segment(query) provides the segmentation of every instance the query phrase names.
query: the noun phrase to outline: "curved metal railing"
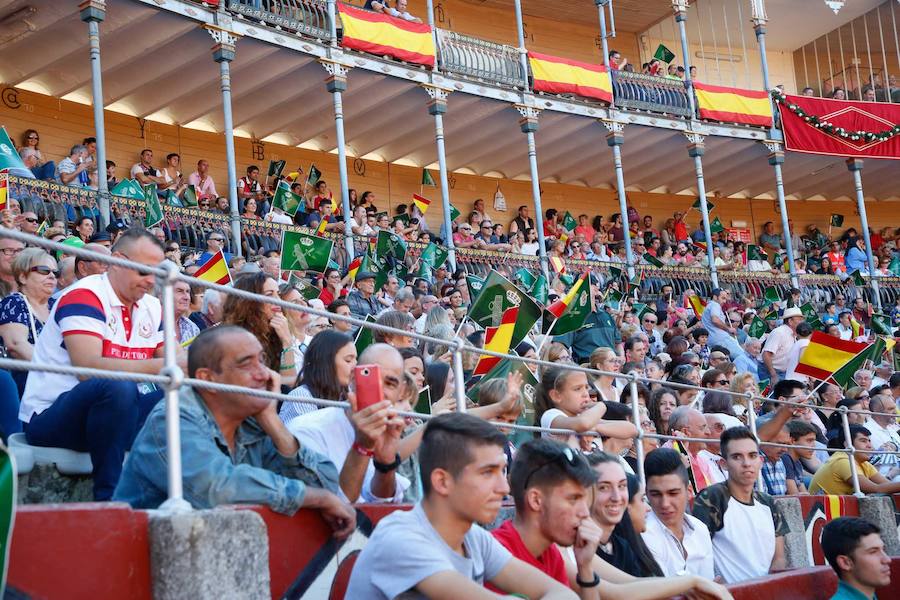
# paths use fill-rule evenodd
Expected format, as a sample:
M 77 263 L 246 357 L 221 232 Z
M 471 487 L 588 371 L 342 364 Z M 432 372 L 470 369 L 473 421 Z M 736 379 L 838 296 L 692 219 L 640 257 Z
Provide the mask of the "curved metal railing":
M 441 70 L 468 78 L 491 83 L 521 88 L 527 87 L 527 75 L 523 70 L 518 48 L 484 40 L 444 29 L 437 28 L 438 63 Z
M 614 70 L 609 73 L 612 79 L 614 100 L 616 107 L 661 113 L 686 117 L 692 117 L 689 98 L 682 80 L 642 74 L 618 70 Z
M 308 36 L 320 40 L 331 40 L 326 0 L 227 0 L 227 9 L 240 16 L 251 19 L 288 31 Z

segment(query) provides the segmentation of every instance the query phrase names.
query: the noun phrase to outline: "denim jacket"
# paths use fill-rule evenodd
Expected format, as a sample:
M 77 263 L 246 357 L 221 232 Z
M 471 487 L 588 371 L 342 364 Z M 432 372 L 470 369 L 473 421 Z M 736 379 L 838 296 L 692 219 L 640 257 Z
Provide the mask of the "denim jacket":
M 266 505 L 276 512 L 292 515 L 303 505 L 307 484 L 338 493 L 338 473 L 333 463 L 323 456 L 302 446 L 295 457 L 282 457 L 270 438 L 253 418 L 245 420 L 236 432 L 234 454 L 230 452 L 226 441 L 213 416 L 200 396 L 191 387 L 184 387 L 180 395 L 180 417 L 184 497 L 194 508 L 203 509 L 225 504 L 253 503 Z M 127 502 L 134 508 L 156 508 L 167 499 L 167 471 L 165 403 L 161 402 L 154 407 L 136 438 L 114 494 L 114 500 Z

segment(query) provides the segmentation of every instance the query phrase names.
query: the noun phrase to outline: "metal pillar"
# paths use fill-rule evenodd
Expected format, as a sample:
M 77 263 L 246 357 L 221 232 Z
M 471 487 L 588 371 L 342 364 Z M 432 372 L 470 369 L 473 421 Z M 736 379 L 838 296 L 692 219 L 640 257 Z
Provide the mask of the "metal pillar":
M 858 210 L 860 217 L 862 233 L 865 244 L 868 264 L 869 268 L 870 284 L 874 298 L 874 304 L 879 313 L 882 309 L 881 299 L 879 291 L 878 276 L 875 266 L 874 257 L 868 223 L 861 174 L 864 160 L 860 159 L 847 159 L 848 169 L 852 172 L 856 194 Z
M 764 0 L 751 0 L 751 20 L 753 24 L 759 48 L 764 89 L 767 93 L 771 90 L 770 86 L 769 73 L 766 50 L 766 43 L 765 39 L 767 18 Z M 771 138 L 779 140 L 784 139 L 781 133 L 776 127 L 774 102 L 770 95 L 769 100 L 772 113 L 772 131 Z
M 691 132 L 685 134 L 689 141 L 688 150 L 690 155 L 694 160 L 698 195 L 700 202 L 702 219 L 707 247 L 707 254 L 710 272 L 710 276 L 713 288 L 719 288 L 718 274 L 715 264 L 712 236 L 709 219 L 709 212 L 708 208 L 702 162 L 702 156 L 706 153 L 702 135 Z
M 624 124 L 619 122 L 600 120 L 608 132 L 606 137 L 608 146 L 612 149 L 616 179 L 616 184 L 620 210 L 625 228 L 624 243 L 626 251 L 626 265 L 629 282 L 635 277 L 635 258 L 633 254 L 627 215 L 627 196 L 625 186 L 621 148 L 624 142 Z
M 428 113 L 434 117 L 435 129 L 435 139 L 437 151 L 443 213 L 444 243 L 449 252 L 448 259 L 454 272 L 456 268 L 456 251 L 453 239 L 448 171 L 447 167 L 443 123 L 443 115 L 447 109 L 447 97 L 451 91 L 431 85 L 422 84 L 431 99 L 428 104 Z
M 522 131 L 527 137 L 528 151 L 533 202 L 535 207 L 535 225 L 537 229 L 541 270 L 549 283 L 550 280 L 544 232 L 544 216 L 542 206 L 540 184 L 536 152 L 535 134 L 539 126 L 538 121 L 539 109 L 524 105 L 518 104 L 514 106 L 522 116 L 519 123 Z
M 672 0 L 674 14 L 676 23 L 678 24 L 681 47 L 685 73 L 685 85 L 691 111 L 691 118 L 695 120 L 696 116 L 695 100 L 693 88 L 693 84 L 690 73 L 689 50 L 686 28 L 688 0 Z
M 518 48 L 521 66 L 525 83 L 525 89 L 528 89 L 528 71 L 527 50 L 525 46 L 524 29 L 524 25 L 522 13 L 521 0 L 514 0 Z
M 792 287 L 796 289 L 800 289 L 800 283 L 796 268 L 794 255 L 791 240 L 791 235 L 785 197 L 782 170 L 782 165 L 785 160 L 785 155 L 781 144 L 775 141 L 765 143 L 770 152 L 768 159 L 769 164 L 773 166 L 775 172 L 776 186 L 776 193 L 779 205 L 779 209 L 783 231 L 783 235 Z
M 80 5 L 80 18 L 88 24 L 92 83 L 92 96 L 96 145 L 98 198 L 101 215 L 102 227 L 108 225 L 110 221 L 110 198 L 107 181 L 106 158 L 105 125 L 104 105 L 102 87 L 102 73 L 100 57 L 100 30 L 99 25 L 105 18 L 105 2 L 101 0 L 88 0 Z
M 600 27 L 600 32 L 602 51 L 602 61 L 608 72 L 610 70 L 609 57 L 609 51 L 607 39 L 608 34 L 607 30 L 605 9 L 611 0 L 594 0 L 597 7 Z
M 213 58 L 220 66 L 220 74 L 223 108 L 224 135 L 225 139 L 228 180 L 230 215 L 231 226 L 236 255 L 242 256 L 240 209 L 238 203 L 236 165 L 233 125 L 230 72 L 230 63 L 235 57 L 235 45 L 238 38 L 235 34 L 218 28 L 208 27 L 206 29 L 217 43 L 213 48 Z

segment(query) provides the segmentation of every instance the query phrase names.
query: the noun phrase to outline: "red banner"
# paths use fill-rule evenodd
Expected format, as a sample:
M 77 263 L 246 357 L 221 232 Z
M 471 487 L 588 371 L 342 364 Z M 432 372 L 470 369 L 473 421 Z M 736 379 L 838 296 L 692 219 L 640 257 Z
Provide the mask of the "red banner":
M 779 104 L 782 124 L 787 150 L 844 157 L 900 159 L 900 134 L 886 139 L 878 139 L 856 134 L 863 132 L 878 134 L 892 130 L 900 123 L 900 105 L 885 103 L 849 101 L 786 95 L 783 103 Z M 843 128 L 843 136 L 837 132 Z M 796 114 L 798 110 L 806 116 Z

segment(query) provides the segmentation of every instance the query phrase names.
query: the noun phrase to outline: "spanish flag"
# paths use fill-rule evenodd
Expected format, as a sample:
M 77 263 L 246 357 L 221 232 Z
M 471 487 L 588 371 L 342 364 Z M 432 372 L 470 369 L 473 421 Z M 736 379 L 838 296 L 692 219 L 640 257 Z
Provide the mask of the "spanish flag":
M 699 83 L 695 81 L 693 84 L 696 94 L 700 118 L 717 121 L 759 126 L 768 126 L 772 124 L 772 108 L 769 96 L 765 91 L 754 91 Z
M 502 316 L 500 325 L 496 327 L 487 327 L 485 332 L 484 349 L 494 352 L 505 354 L 509 352 L 518 313 L 518 306 L 514 306 L 505 310 Z M 494 356 L 481 355 L 472 373 L 473 376 L 486 374 L 502 359 Z
M 198 270 L 194 275 L 195 278 L 222 285 L 230 285 L 232 282 L 230 273 L 222 250 L 219 250 L 208 259 Z
M 604 66 L 587 63 L 533 52 L 529 52 L 528 56 L 533 78 L 533 90 L 557 94 L 572 94 L 605 102 L 612 103 L 612 85 L 610 77 Z
M 868 344 L 841 339 L 824 333 L 820 331 L 814 331 L 807 346 L 801 354 L 798 365 L 795 369 L 797 373 L 803 374 L 818 380 L 828 380 L 836 370 L 837 371 L 860 353 L 868 348 Z
M 547 307 L 546 311 L 550 312 L 554 317 L 558 319 L 562 316 L 566 309 L 577 295 L 581 287 L 589 274 L 589 271 L 585 271 L 582 275 L 571 288 L 564 297 L 554 302 Z
M 320 221 L 318 226 L 316 230 L 316 235 L 321 236 L 325 233 L 327 225 L 328 225 L 331 218 L 327 216 L 323 216 L 323 217 Z
M 426 24 L 413 23 L 383 14 L 367 11 L 339 2 L 338 4 L 343 30 L 342 47 L 378 55 L 387 55 L 403 61 L 434 67 L 436 58 L 436 51 L 431 27 Z
M 360 255 L 355 257 L 348 267 L 348 274 L 351 282 L 355 281 L 355 278 L 362 264 L 363 257 L 364 256 Z
M 705 309 L 706 302 L 697 295 L 694 294 L 687 297 L 687 299 L 697 318 L 699 319 L 702 315 Z
M 2 169 L 0 172 L 0 210 L 5 210 L 7 207 L 8 185 L 8 180 L 9 174 L 8 169 Z
M 554 273 L 558 275 L 562 275 L 566 273 L 566 266 L 564 261 L 562 258 L 555 256 L 550 256 L 549 261 L 550 265 Z
M 417 194 L 413 194 L 413 203 L 419 210 L 424 216 L 431 202 L 430 200 L 424 197 Z

